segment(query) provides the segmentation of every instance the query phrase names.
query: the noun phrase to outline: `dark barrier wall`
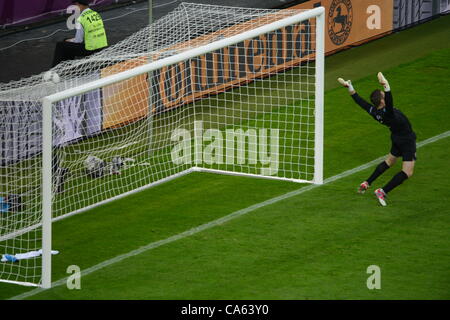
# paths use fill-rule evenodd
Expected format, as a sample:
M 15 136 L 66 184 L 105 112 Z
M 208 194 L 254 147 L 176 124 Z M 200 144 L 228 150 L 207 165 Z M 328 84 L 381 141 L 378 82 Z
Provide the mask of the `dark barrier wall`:
M 7 27 L 28 24 L 45 20 L 54 17 L 64 15 L 68 6 L 71 5 L 71 0 L 0 0 L 0 26 Z M 122 2 L 125 3 L 131 0 L 91 0 L 91 7 L 100 7 Z

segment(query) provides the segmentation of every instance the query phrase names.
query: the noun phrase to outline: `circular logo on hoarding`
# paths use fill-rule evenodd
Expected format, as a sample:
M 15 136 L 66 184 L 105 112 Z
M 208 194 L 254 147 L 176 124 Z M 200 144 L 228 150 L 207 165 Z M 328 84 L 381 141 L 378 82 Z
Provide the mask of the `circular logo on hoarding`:
M 350 33 L 352 25 L 353 15 L 352 5 L 350 0 L 333 0 L 329 10 L 328 17 L 328 33 L 331 40 L 335 45 L 340 45 L 344 43 L 347 39 Z

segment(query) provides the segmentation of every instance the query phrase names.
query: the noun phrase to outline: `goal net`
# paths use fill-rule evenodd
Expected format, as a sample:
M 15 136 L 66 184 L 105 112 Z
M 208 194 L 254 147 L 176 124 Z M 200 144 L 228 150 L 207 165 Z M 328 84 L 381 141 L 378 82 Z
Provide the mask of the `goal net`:
M 2 259 L 0 266 L 0 281 L 49 287 L 51 270 L 51 223 L 141 190 L 195 171 L 240 175 L 307 183 L 322 183 L 323 87 L 323 7 L 307 11 L 293 10 L 266 10 L 182 3 L 174 11 L 119 43 L 87 58 L 63 62 L 46 73 L 18 81 L 0 85 L 0 252 Z

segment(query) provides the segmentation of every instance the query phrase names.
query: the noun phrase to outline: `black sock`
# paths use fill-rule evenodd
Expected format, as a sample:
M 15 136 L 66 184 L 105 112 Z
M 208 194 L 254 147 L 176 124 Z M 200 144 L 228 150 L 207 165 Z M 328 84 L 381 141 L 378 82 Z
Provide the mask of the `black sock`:
M 386 194 L 396 187 L 403 183 L 407 178 L 408 180 L 408 175 L 403 171 L 401 171 L 395 175 L 382 189 Z
M 384 161 L 377 166 L 372 174 L 367 180 L 367 181 L 369 184 L 370 185 L 383 173 L 388 169 L 391 167 L 387 166 L 389 165 Z

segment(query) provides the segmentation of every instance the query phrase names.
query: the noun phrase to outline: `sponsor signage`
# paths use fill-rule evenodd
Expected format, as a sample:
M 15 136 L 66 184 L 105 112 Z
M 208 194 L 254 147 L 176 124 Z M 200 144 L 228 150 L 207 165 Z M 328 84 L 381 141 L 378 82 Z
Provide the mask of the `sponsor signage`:
M 299 24 L 290 26 L 219 50 L 154 71 L 151 76 L 151 81 L 144 75 L 120 83 L 103 89 L 103 129 L 117 127 L 144 117 L 148 116 L 148 96 L 149 82 L 151 82 L 151 100 L 153 112 L 160 112 L 195 101 L 208 95 L 223 92 L 230 88 L 250 82 L 257 78 L 264 77 L 299 64 L 305 60 L 314 58 L 314 49 L 310 45 L 315 41 L 312 20 L 307 20 Z M 196 47 L 267 24 L 285 17 L 281 12 L 261 17 L 184 42 L 165 49 L 154 56 L 154 60 L 164 56 L 168 52 L 180 52 L 189 48 Z M 146 63 L 145 57 L 120 63 L 102 70 L 102 77 L 126 70 Z
M 0 101 L 0 164 L 5 164 L 29 158 L 41 152 L 42 148 L 42 106 L 40 102 L 20 101 Z M 101 110 L 100 90 L 96 90 L 84 95 L 70 98 L 61 101 L 55 105 L 53 114 L 54 146 L 60 146 L 83 137 L 92 135 L 101 131 L 102 117 Z
M 212 94 L 216 94 L 297 65 L 309 59 L 314 59 L 314 48 L 310 46 L 314 41 L 314 20 L 312 19 L 219 50 L 173 65 L 164 67 L 152 73 L 151 86 L 152 112 L 159 112 L 190 103 Z M 288 9 L 309 9 L 319 6 L 324 6 L 326 11 L 326 32 L 325 51 L 329 53 L 354 44 L 358 44 L 391 31 L 393 24 L 393 0 L 314 0 L 294 6 Z M 104 90 L 104 119 L 103 128 L 115 127 L 146 116 L 148 111 L 145 105 L 147 101 L 145 96 L 135 97 L 132 88 L 144 88 L 149 83 L 143 77 L 131 83 L 117 84 L 124 90 L 114 89 Z M 172 46 L 154 56 L 155 60 L 166 52 L 177 52 L 209 43 L 277 20 L 283 17 L 282 12 L 255 19 Z M 101 76 L 104 76 L 128 69 L 140 64 L 128 61 L 108 68 Z M 134 96 L 134 104 L 130 104 L 131 96 Z M 148 91 L 144 89 L 143 96 Z M 144 57 L 140 62 L 145 63 Z
M 431 18 L 447 11 L 450 9 L 450 0 L 434 0 L 430 1 L 418 0 L 394 0 L 394 29 L 404 28 L 409 26 Z
M 289 9 L 310 9 L 320 6 L 324 6 L 326 14 L 326 25 L 325 50 L 327 54 L 346 47 L 364 42 L 392 31 L 393 25 L 393 0 L 313 0 L 292 7 Z
M 149 89 L 147 75 L 143 74 L 121 82 L 102 88 L 103 102 L 102 110 L 103 116 L 102 128 L 106 129 L 118 127 L 122 125 L 136 121 L 147 116 L 149 112 Z M 101 73 L 101 77 L 105 77 L 131 69 L 147 63 L 147 58 L 139 58 L 127 61 L 102 69 Z
M 15 161 L 28 158 L 41 151 L 42 145 L 42 120 L 41 105 L 35 103 L 23 101 L 8 101 L 4 102 L 0 102 L 0 164 L 4 164 Z
M 250 82 L 257 78 L 264 77 L 299 64 L 305 60 L 313 57 L 313 48 L 311 48 L 311 21 L 305 21 L 300 24 L 287 27 L 213 52 L 174 65 L 168 66 L 154 72 L 153 96 L 158 110 L 165 110 L 191 102 L 211 94 L 222 92 L 232 87 Z

